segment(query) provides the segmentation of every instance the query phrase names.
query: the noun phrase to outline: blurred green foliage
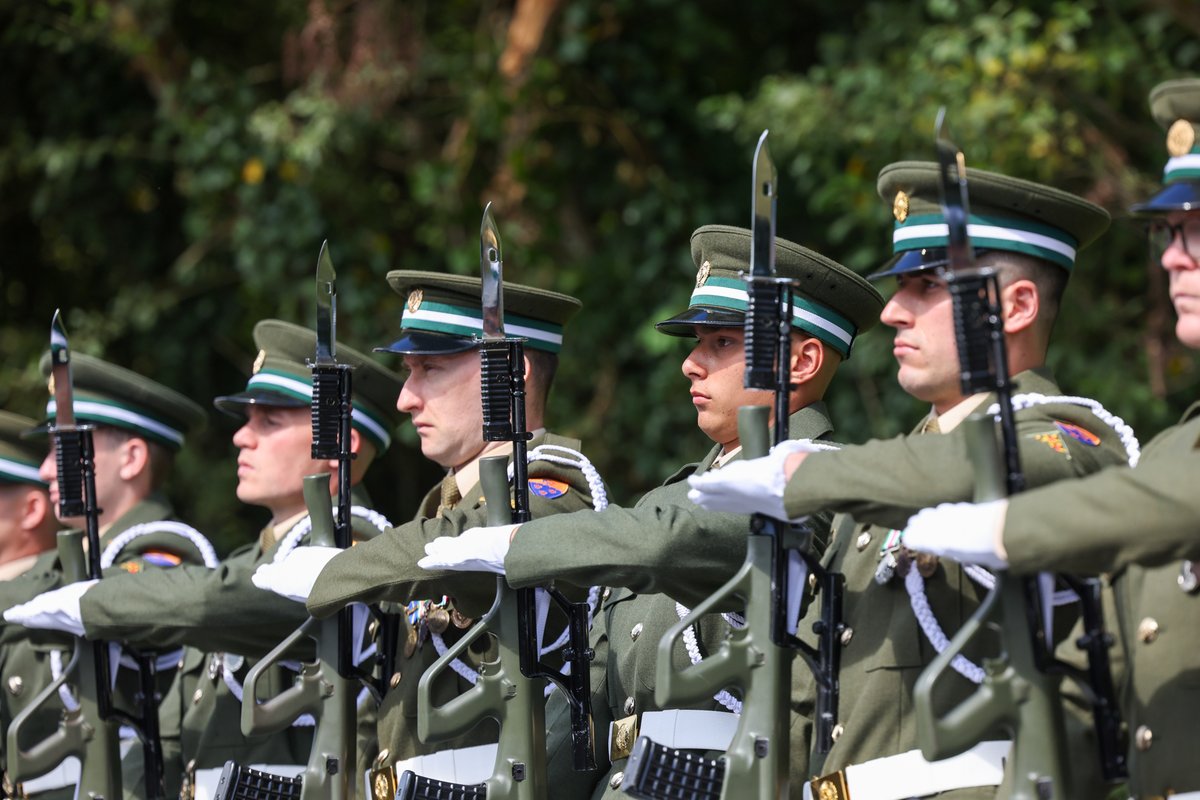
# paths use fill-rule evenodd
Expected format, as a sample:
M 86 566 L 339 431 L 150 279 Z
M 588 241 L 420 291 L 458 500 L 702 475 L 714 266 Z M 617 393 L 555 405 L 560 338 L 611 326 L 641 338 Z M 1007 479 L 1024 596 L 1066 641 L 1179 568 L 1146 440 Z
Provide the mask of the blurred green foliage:
M 321 240 L 329 238 L 339 274 L 340 332 L 363 349 L 386 341 L 396 330 L 401 304 L 382 279 L 389 268 L 476 271 L 478 222 L 484 202 L 495 201 L 510 279 L 577 294 L 586 308 L 570 328 L 550 416 L 555 429 L 579 437 L 624 502 L 705 451 L 679 367 L 687 345 L 654 333 L 651 323 L 684 306 L 693 283 L 688 237 L 702 223 L 748 224 L 752 143 L 765 127 L 782 177 L 779 232 L 866 272 L 888 256 L 891 215 L 875 193 L 875 174 L 890 161 L 932 157 L 932 120 L 942 104 L 970 164 L 1039 180 L 1081 193 L 1115 213 L 1153 190 L 1166 155 L 1144 99 L 1155 82 L 1200 71 L 1200 9 L 1188 0 L 917 0 L 810 0 L 804 3 L 625 0 L 207 2 L 203 0 L 42 0 L 0 5 L 0 304 L 0 406 L 37 416 L 46 394 L 36 368 L 53 308 L 63 307 L 74 346 L 145 372 L 201 401 L 241 387 L 253 356 L 250 329 L 263 316 L 312 322 L 312 272 Z M 1140 231 L 1120 218 L 1100 245 L 1082 255 L 1051 357 L 1065 388 L 1101 399 L 1147 436 L 1168 424 L 1197 393 L 1196 361 L 1174 343 L 1161 272 L 1147 267 Z M 235 502 L 230 426 L 214 416 L 209 428 L 181 459 L 174 492 L 186 515 L 227 549 L 249 537 L 262 516 Z M 841 440 L 852 441 L 904 431 L 923 410 L 895 387 L 887 331 L 864 337 L 830 398 Z M 406 516 L 438 471 L 419 458 L 407 426 L 388 464 L 374 479 L 375 494 L 395 518 Z

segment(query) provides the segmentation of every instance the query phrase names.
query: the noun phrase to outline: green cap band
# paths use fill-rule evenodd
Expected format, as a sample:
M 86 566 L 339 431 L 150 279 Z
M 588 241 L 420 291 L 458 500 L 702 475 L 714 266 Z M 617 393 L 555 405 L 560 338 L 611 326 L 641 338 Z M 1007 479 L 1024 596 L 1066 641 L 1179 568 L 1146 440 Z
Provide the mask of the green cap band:
M 1164 183 L 1169 183 L 1186 180 L 1191 181 L 1200 180 L 1200 146 L 1194 146 L 1190 153 L 1170 158 L 1164 169 Z
M 425 299 L 416 310 L 406 306 L 402 316 L 401 328 L 464 336 L 482 337 L 482 314 L 479 305 L 472 307 Z M 563 339 L 563 326 L 518 315 L 505 311 L 504 330 L 506 335 L 527 338 L 531 346 L 556 354 L 561 350 Z
M 49 485 L 41 479 L 39 473 L 40 464 L 31 463 L 0 456 L 0 481 L 9 482 L 26 483 L 45 488 Z
M 1065 231 L 1050 225 L 1042 224 L 1029 220 L 971 214 L 968 218 L 967 230 L 972 246 L 978 249 L 1001 250 L 1022 253 L 1049 261 L 1071 270 L 1075 262 L 1078 242 Z M 934 248 L 947 248 L 949 243 L 948 227 L 942 214 L 909 215 L 904 221 L 895 222 L 893 234 L 893 253 Z
M 160 419 L 156 418 L 145 410 L 129 404 L 120 403 L 110 398 L 94 395 L 83 392 L 77 392 L 73 402 L 75 416 L 78 421 L 106 425 L 135 431 L 152 439 L 176 449 L 182 446 L 185 433 Z M 52 398 L 47 404 L 46 411 L 48 418 L 52 420 L 56 418 L 56 400 Z
M 310 376 L 300 376 L 269 368 L 261 370 L 250 377 L 247 386 L 248 390 L 267 390 L 311 403 L 313 392 Z M 375 416 L 362 404 L 354 400 L 352 404 L 351 425 L 375 445 L 377 452 L 383 452 L 390 446 L 391 437 L 386 424 Z
M 857 330 L 849 320 L 825 306 L 809 299 L 793 296 L 792 326 L 816 337 L 833 348 L 844 357 L 848 355 Z M 700 305 L 728 309 L 744 313 L 748 306 L 748 293 L 745 281 L 723 277 L 711 276 L 702 285 L 695 288 L 690 299 L 690 306 Z

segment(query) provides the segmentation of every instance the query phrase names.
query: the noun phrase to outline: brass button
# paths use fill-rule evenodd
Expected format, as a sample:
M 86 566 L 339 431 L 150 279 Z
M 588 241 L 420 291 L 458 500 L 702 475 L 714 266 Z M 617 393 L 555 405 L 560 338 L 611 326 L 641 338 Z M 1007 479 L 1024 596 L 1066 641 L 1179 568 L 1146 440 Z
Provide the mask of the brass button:
M 1138 638 L 1141 642 L 1149 644 L 1155 641 L 1159 632 L 1159 625 L 1157 621 L 1150 617 L 1146 617 L 1138 624 L 1137 633 Z
M 842 632 L 840 638 L 841 643 L 843 646 L 847 646 L 853 638 L 854 632 L 852 628 L 846 627 Z
M 835 743 L 843 735 L 844 731 L 844 726 L 839 723 L 834 726 L 831 732 L 831 738 Z
M 400 672 L 396 672 L 389 678 L 389 688 L 394 689 L 398 686 L 402 679 L 402 675 Z
M 818 585 L 818 580 L 815 574 L 810 572 L 808 578 L 808 583 L 809 589 L 815 591 Z
M 19 696 L 23 690 L 23 679 L 19 676 L 12 676 L 7 683 L 9 692 L 14 696 Z
M 1136 729 L 1134 739 L 1136 749 L 1144 752 L 1151 748 L 1153 741 L 1153 733 L 1151 729 L 1145 725 L 1141 725 Z
M 639 638 L 642 632 L 643 628 L 643 624 L 639 622 L 633 626 L 630 633 L 631 639 L 635 641 Z
M 610 587 L 605 587 L 602 592 L 601 597 L 601 601 L 606 601 L 610 598 L 612 591 Z
M 615 790 L 620 788 L 623 778 L 623 772 L 618 770 L 610 779 L 609 784 L 610 788 Z
M 864 551 L 869 545 L 872 539 L 870 532 L 864 531 L 858 538 L 856 542 L 856 547 L 859 552 Z
M 201 689 L 197 689 L 192 696 L 192 705 L 198 705 L 203 697 L 203 692 Z
M 378 769 L 383 767 L 390 759 L 390 750 L 386 748 L 381 749 L 374 762 L 375 768 Z
M 634 713 L 635 707 L 635 699 L 632 697 L 628 697 L 625 702 L 623 706 L 624 714 L 628 716 Z

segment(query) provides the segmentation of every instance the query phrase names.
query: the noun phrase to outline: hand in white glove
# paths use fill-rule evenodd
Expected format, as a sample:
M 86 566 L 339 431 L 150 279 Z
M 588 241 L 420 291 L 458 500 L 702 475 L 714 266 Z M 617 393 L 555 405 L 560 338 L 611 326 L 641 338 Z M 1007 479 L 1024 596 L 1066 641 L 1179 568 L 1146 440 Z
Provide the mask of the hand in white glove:
M 84 636 L 84 628 L 80 607 L 80 599 L 97 581 L 92 579 L 69 584 L 58 589 L 41 594 L 29 601 L 12 607 L 4 612 L 4 618 L 6 622 L 31 628 L 62 631 L 78 636 Z
M 1008 563 L 1002 545 L 1001 535 L 1008 503 L 1007 498 L 978 504 L 968 503 L 946 503 L 922 511 L 910 518 L 902 537 L 903 544 L 910 549 L 947 557 L 962 563 L 976 564 L 991 568 L 1005 568 Z
M 504 560 L 509 548 L 512 534 L 518 526 L 514 525 L 470 528 L 458 536 L 445 536 L 437 538 L 425 545 L 426 556 L 418 561 L 418 566 L 428 570 L 439 570 L 490 572 L 501 575 L 505 575 Z
M 302 603 L 306 602 L 319 575 L 329 561 L 342 552 L 341 548 L 320 546 L 300 546 L 290 551 L 281 560 L 264 564 L 258 567 L 252 576 L 252 581 L 258 588 L 273 592 L 289 599 Z
M 784 472 L 785 463 L 788 457 L 796 453 L 809 453 L 838 448 L 809 440 L 786 440 L 772 448 L 770 454 L 762 458 L 731 462 L 718 470 L 687 478 L 691 489 L 688 494 L 688 499 L 709 511 L 743 514 L 760 513 L 781 520 L 788 519 L 782 499 L 787 482 Z

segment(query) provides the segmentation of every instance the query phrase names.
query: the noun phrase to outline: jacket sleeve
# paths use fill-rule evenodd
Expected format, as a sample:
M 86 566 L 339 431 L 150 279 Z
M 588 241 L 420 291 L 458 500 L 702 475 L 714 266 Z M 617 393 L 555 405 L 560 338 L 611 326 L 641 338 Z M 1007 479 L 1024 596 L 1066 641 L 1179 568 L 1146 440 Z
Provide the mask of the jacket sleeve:
M 857 521 L 900 529 L 916 511 L 945 502 L 970 501 L 974 492 L 974 473 L 967 449 L 966 431 L 962 425 L 947 434 L 907 435 L 809 455 L 793 475 L 785 490 L 785 508 L 792 518 L 822 510 L 852 515 Z M 1087 410 L 1074 404 L 1032 407 L 1017 413 L 1018 448 L 1027 486 L 1035 487 L 1070 477 L 1084 476 L 1107 466 L 1126 463 L 1126 454 L 1115 433 Z
M 1175 560 L 1200 558 L 1200 492 L 1196 491 L 1194 476 L 1200 468 L 1200 451 L 1190 449 L 1168 457 L 1147 459 L 1134 468 L 1113 468 L 1069 484 L 1028 492 L 1010 500 L 1004 531 L 1004 542 L 1013 569 L 1022 572 L 1045 570 L 1092 572 L 1111 571 L 1132 563 L 1153 567 Z
M 106 578 L 83 595 L 81 609 L 87 638 L 119 641 L 158 650 L 188 645 L 208 651 L 225 651 L 256 657 L 262 655 L 308 618 L 303 605 L 255 587 L 250 578 L 257 565 L 256 548 L 250 546 L 226 558 L 215 570 L 191 565 Z
M 440 536 L 457 536 L 469 528 L 487 525 L 487 507 L 481 502 L 467 508 L 459 507 L 445 512 L 442 517 L 421 518 L 389 530 L 336 556 L 319 574 L 308 601 L 308 610 L 314 617 L 323 618 L 352 602 L 375 603 L 385 601 L 404 603 L 417 599 L 452 596 L 458 609 L 469 616 L 478 616 L 490 608 L 495 592 L 495 576 L 490 574 L 424 570 L 416 565 L 424 555 L 425 544 Z M 539 467 L 536 461 L 530 465 L 530 479 L 550 477 L 566 483 L 569 489 L 552 498 L 530 492 L 530 510 L 534 519 L 591 508 L 591 498 L 586 481 L 578 471 Z

